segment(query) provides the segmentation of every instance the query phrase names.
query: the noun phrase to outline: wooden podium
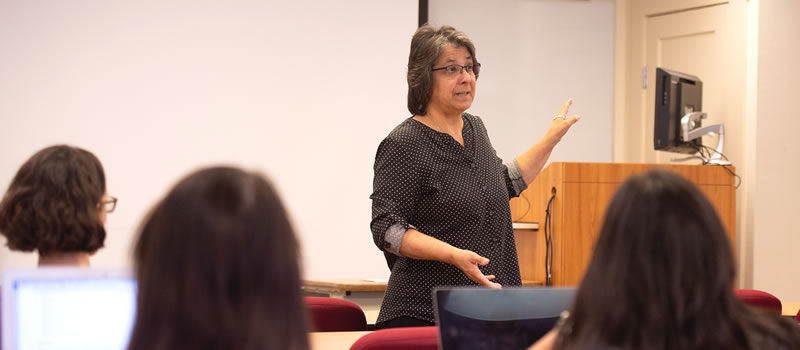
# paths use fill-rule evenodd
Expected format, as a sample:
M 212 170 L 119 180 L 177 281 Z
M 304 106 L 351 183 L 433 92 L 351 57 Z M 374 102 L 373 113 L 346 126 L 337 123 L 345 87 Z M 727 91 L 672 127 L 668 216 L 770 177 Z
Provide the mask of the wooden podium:
M 545 281 L 545 219 L 547 203 L 555 191 L 555 196 L 552 207 L 552 239 L 553 243 L 552 286 L 576 286 L 580 281 L 592 254 L 594 243 L 601 227 L 606 207 L 619 185 L 631 175 L 640 174 L 655 168 L 671 170 L 685 177 L 700 188 L 714 206 L 726 229 L 734 252 L 736 237 L 736 201 L 734 167 L 728 167 L 731 172 L 720 166 L 700 165 L 596 163 L 550 163 L 520 196 L 510 201 L 512 219 L 515 223 L 534 222 L 539 224 L 538 230 L 514 229 L 522 279 Z

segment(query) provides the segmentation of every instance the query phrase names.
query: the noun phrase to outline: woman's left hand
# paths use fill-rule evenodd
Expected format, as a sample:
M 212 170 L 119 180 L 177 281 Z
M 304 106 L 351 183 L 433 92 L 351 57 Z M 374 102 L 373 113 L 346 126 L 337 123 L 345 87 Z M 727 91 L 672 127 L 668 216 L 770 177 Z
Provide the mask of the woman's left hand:
M 555 341 L 558 335 L 558 330 L 553 329 L 546 334 L 530 347 L 526 350 L 549 350 L 553 349 Z
M 549 130 L 546 135 L 553 143 L 558 143 L 565 134 L 566 134 L 570 127 L 580 120 L 580 115 L 574 115 L 571 117 L 567 118 L 568 112 L 573 101 L 570 97 L 561 107 L 558 114 L 554 117 Z
M 542 169 L 547 161 L 553 149 L 567 132 L 580 118 L 577 114 L 569 118 L 566 117 L 573 100 L 570 97 L 562 106 L 558 113 L 553 119 L 550 127 L 544 137 L 535 144 L 526 152 L 515 158 L 519 166 L 523 178 L 526 184 L 530 185 Z

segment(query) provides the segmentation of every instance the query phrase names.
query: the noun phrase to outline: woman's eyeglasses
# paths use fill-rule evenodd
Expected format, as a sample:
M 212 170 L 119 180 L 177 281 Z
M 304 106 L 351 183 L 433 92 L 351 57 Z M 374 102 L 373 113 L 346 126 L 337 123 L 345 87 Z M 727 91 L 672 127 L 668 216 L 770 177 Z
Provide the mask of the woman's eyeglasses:
M 471 64 L 462 66 L 463 65 L 454 64 L 442 67 L 437 68 L 433 68 L 432 71 L 443 70 L 445 71 L 447 76 L 451 77 L 456 76 L 461 74 L 461 72 L 465 70 L 468 73 L 474 73 L 475 77 L 479 75 L 481 65 L 480 63 Z
M 116 206 L 118 200 L 117 198 L 112 196 L 108 196 L 108 199 L 104 200 L 101 204 L 102 204 L 106 212 L 109 213 L 113 212 Z

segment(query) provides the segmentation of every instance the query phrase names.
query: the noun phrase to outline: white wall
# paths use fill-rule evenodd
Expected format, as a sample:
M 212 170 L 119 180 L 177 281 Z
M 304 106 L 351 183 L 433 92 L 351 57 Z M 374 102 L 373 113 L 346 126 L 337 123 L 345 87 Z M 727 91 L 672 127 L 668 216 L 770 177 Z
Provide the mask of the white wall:
M 91 260 L 95 266 L 129 266 L 130 250 L 138 225 L 149 208 L 181 177 L 200 166 L 222 163 L 263 171 L 278 184 L 303 244 L 306 277 L 389 277 L 382 255 L 373 245 L 369 227 L 374 154 L 379 141 L 407 116 L 405 74 L 410 40 L 417 24 L 417 1 L 256 1 L 200 2 L 187 0 L 103 1 L 2 0 L 0 4 L 0 186 L 3 192 L 20 165 L 37 150 L 55 143 L 69 143 L 94 151 L 106 167 L 109 193 L 120 198 L 118 209 L 109 216 L 107 245 Z M 471 112 L 483 116 L 497 151 L 508 160 L 540 138 L 567 96 L 576 99 L 572 111 L 584 118 L 554 151 L 551 161 L 611 161 L 614 1 L 466 1 L 431 0 L 431 22 L 453 24 L 474 39 L 484 70 L 478 85 L 478 95 Z M 12 253 L 4 248 L 0 250 L 0 268 L 35 266 L 35 254 Z
M 109 216 L 107 246 L 92 259 L 95 266 L 129 266 L 129 249 L 142 216 L 179 177 L 200 166 L 224 162 L 266 172 L 277 183 L 292 215 L 303 244 L 306 274 L 311 277 L 333 277 L 349 270 L 356 277 L 386 277 L 388 273 L 381 255 L 371 243 L 369 226 L 373 155 L 380 139 L 407 115 L 405 74 L 408 46 L 417 21 L 417 1 L 238 1 L 221 3 L 188 1 L 102 1 L 0 0 L 0 187 L 4 190 L 19 166 L 37 150 L 55 143 L 69 143 L 93 150 L 105 164 L 110 193 L 121 198 L 117 211 Z M 430 0 L 431 23 L 453 25 L 472 37 L 484 66 L 472 112 L 483 116 L 500 157 L 508 159 L 521 152 L 544 133 L 551 117 L 566 97 L 575 97 L 573 111 L 585 117 L 556 149 L 550 161 L 611 161 L 611 111 L 613 84 L 614 0 L 573 1 L 522 0 L 480 1 Z M 800 75 L 793 58 L 800 57 L 798 2 L 790 0 L 760 1 L 758 44 L 758 82 L 754 257 L 754 287 L 772 292 L 785 301 L 800 301 L 800 281 L 793 258 L 800 244 L 791 203 L 800 193 L 794 174 L 800 173 L 790 143 L 800 126 L 791 102 L 800 92 L 792 78 Z M 34 266 L 35 255 L 10 253 L 6 248 L 0 249 L 0 268 Z
M 501 158 L 508 160 L 525 151 L 544 134 L 561 105 L 567 98 L 572 97 L 575 101 L 569 114 L 579 114 L 583 117 L 556 148 L 549 161 L 608 162 L 612 161 L 612 119 L 614 75 L 615 0 L 574 1 L 570 0 L 431 0 L 429 18 L 431 25 L 449 24 L 466 33 L 474 41 L 477 56 L 482 65 L 481 77 L 478 81 L 476 97 L 470 112 L 483 117 L 494 146 Z
M 800 52 L 800 23 L 796 18 L 800 13 L 800 2 L 793 0 L 767 0 L 759 2 L 758 65 L 758 82 L 756 163 L 755 216 L 753 244 L 754 271 L 753 276 L 754 288 L 769 291 L 785 302 L 800 302 L 800 276 L 797 259 L 800 248 L 800 229 L 797 224 L 797 201 L 800 196 L 800 186 L 797 181 L 800 168 L 797 153 L 797 132 L 800 128 L 796 102 L 800 92 L 797 82 L 800 77 L 800 68 L 797 63 Z
M 117 210 L 109 216 L 107 245 L 92 260 L 93 266 L 129 266 L 130 248 L 143 215 L 180 177 L 201 166 L 220 163 L 237 165 L 267 173 L 281 190 L 302 242 L 307 277 L 341 276 L 344 271 L 359 277 L 383 277 L 389 275 L 382 256 L 372 243 L 369 227 L 374 154 L 379 141 L 407 115 L 405 72 L 409 42 L 417 24 L 417 1 L 402 0 L 388 1 L 357 0 L 337 1 L 164 1 L 0 0 L 0 186 L 3 192 L 20 165 L 37 150 L 55 143 L 73 144 L 94 151 L 105 165 L 109 193 L 120 198 Z M 4 247 L 0 251 L 0 268 L 35 266 L 35 255 L 11 253 Z

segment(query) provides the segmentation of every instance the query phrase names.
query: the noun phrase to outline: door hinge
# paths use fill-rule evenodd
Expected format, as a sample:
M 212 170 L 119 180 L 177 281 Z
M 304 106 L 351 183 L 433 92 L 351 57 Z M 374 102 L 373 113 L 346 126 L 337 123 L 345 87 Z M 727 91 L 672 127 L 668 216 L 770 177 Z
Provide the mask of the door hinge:
M 647 68 L 645 65 L 643 68 L 642 66 L 642 71 L 641 75 L 642 77 L 642 89 L 646 89 L 647 87 Z

